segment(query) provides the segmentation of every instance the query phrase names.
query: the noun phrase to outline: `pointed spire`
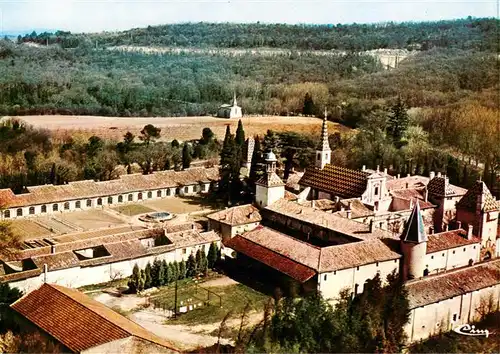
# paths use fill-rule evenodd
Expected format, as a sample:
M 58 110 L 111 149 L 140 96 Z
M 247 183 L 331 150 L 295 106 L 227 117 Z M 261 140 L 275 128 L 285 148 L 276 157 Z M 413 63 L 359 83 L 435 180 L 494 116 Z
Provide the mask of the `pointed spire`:
M 233 101 L 233 107 L 237 106 L 236 93 L 234 90 Z
M 318 149 L 320 151 L 331 151 L 329 144 L 328 137 L 328 127 L 327 114 L 327 110 L 325 106 L 325 108 L 324 117 L 322 125 L 321 141 L 319 146 Z
M 413 208 L 402 235 L 401 236 L 401 240 L 404 242 L 417 243 L 427 242 L 427 236 L 425 230 L 423 219 L 420 208 L 418 199 Z

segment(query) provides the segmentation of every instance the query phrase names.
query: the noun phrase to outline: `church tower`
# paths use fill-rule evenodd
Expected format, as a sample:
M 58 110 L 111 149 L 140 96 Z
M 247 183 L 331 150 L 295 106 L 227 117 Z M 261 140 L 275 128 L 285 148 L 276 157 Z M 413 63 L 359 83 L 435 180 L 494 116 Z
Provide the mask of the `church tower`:
M 323 169 L 325 165 L 331 163 L 331 150 L 329 144 L 328 138 L 327 115 L 327 111 L 325 107 L 323 123 L 322 127 L 321 140 L 316 152 L 315 167 L 321 169 Z
M 404 232 L 401 236 L 401 248 L 403 255 L 403 279 L 407 280 L 421 277 L 425 275 L 426 271 L 425 259 L 427 247 L 427 237 L 422 216 L 420 209 L 419 202 L 417 201 L 405 226 Z
M 273 203 L 284 197 L 285 191 L 285 185 L 281 179 L 276 173 L 276 164 L 277 160 L 275 155 L 272 151 L 268 151 L 264 156 L 266 164 L 266 172 L 256 183 L 256 202 L 258 206 L 264 208 Z

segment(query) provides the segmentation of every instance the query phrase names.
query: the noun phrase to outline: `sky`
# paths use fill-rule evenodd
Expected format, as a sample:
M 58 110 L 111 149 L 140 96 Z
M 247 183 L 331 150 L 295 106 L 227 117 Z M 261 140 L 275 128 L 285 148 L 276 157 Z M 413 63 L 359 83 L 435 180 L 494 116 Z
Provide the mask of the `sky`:
M 93 32 L 122 30 L 153 25 L 186 22 L 227 22 L 246 23 L 250 22 L 304 24 L 368 23 L 392 21 L 398 22 L 407 21 L 429 21 L 445 19 L 463 18 L 468 16 L 477 17 L 498 17 L 498 0 L 471 0 L 465 1 L 439 0 L 435 1 L 427 0 L 331 0 L 327 1 L 313 0 L 152 0 L 0 0 L 0 32 L 19 32 L 44 29 L 58 29 L 76 32 Z

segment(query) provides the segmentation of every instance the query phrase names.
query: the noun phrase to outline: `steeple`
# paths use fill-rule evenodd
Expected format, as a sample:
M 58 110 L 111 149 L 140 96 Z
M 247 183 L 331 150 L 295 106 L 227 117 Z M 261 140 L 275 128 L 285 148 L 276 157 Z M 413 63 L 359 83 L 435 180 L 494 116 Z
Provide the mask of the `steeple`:
M 416 243 L 417 244 L 424 242 L 427 242 L 427 236 L 425 230 L 423 219 L 420 208 L 418 200 L 417 201 L 413 208 L 402 235 L 401 236 L 401 240 L 404 242 Z
M 325 165 L 330 163 L 331 155 L 331 150 L 329 145 L 328 136 L 328 130 L 327 111 L 325 106 L 324 118 L 322 125 L 321 140 L 316 152 L 316 157 L 315 166 L 318 168 L 323 169 Z
M 233 103 L 233 107 L 237 106 L 236 92 L 234 90 Z
M 276 173 L 276 165 L 277 159 L 275 154 L 270 149 L 264 156 L 266 164 L 266 172 L 256 183 L 256 202 L 259 207 L 265 207 L 271 204 L 284 197 L 285 185 L 281 179 Z

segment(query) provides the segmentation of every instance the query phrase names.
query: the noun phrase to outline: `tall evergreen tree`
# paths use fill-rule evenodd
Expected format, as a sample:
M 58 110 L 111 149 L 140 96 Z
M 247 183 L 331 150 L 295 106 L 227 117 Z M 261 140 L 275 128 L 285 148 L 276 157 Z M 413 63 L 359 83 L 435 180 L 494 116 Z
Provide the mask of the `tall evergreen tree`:
M 164 262 L 160 261 L 159 262 L 158 279 L 158 286 L 161 286 L 165 285 L 165 269 Z
M 176 267 L 175 268 L 174 263 L 169 263 L 168 268 L 169 266 L 170 278 L 170 282 L 173 282 L 178 279 L 178 271 Z
M 148 262 L 145 268 L 144 273 L 145 271 L 144 288 L 147 289 L 151 287 L 152 287 L 152 267 L 150 263 L 151 262 Z
M 136 263 L 133 268 L 132 274 L 129 279 L 128 284 L 129 290 L 134 293 L 140 291 L 143 284 L 141 277 L 141 271 Z
M 215 266 L 217 262 L 218 258 L 218 252 L 217 248 L 218 248 L 215 242 L 214 242 L 212 243 L 211 243 L 208 254 L 207 259 L 208 264 L 207 264 L 210 269 L 213 269 Z
M 388 120 L 388 128 L 387 126 L 388 133 L 392 139 L 394 144 L 399 149 L 402 145 L 401 141 L 409 125 L 409 118 L 404 102 L 399 95 L 395 105 L 391 109 L 391 113 Z
M 165 285 L 170 284 L 172 280 L 171 267 L 170 269 L 169 265 L 164 259 L 162 262 L 162 265 L 164 269 L 164 274 L 163 281 Z
M 220 156 L 220 168 L 219 193 L 226 203 L 230 204 L 234 195 L 236 194 L 238 186 L 240 166 L 241 155 L 237 152 L 240 150 L 233 136 L 230 132 L 230 129 L 228 125 L 226 132 L 222 149 Z
M 195 256 L 191 253 L 186 263 L 186 277 L 188 277 L 188 278 L 196 276 L 197 266 Z
M 186 263 L 183 259 L 179 264 L 179 279 L 183 279 L 186 278 L 186 271 L 187 271 L 186 267 Z
M 235 139 L 235 143 L 242 149 L 245 143 L 245 133 L 243 127 L 243 125 L 241 119 L 238 122 L 238 126 L 236 132 Z
M 160 280 L 163 275 L 163 273 L 160 278 L 160 275 L 161 261 L 157 259 L 156 258 L 153 262 L 152 268 L 151 270 L 152 286 L 156 286 L 154 287 L 160 286 L 161 282 Z
M 188 145 L 186 141 L 183 146 L 182 155 L 182 165 L 183 169 L 186 169 L 190 167 L 192 159 L 191 153 L 189 145 Z
M 310 116 L 314 114 L 315 107 L 314 104 L 312 97 L 308 91 L 305 95 L 304 100 L 303 109 L 302 111 L 303 115 Z

